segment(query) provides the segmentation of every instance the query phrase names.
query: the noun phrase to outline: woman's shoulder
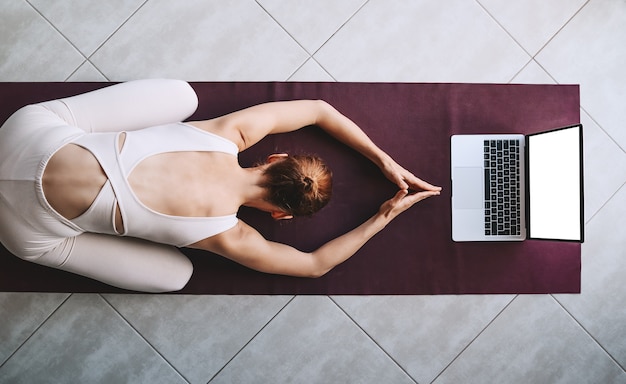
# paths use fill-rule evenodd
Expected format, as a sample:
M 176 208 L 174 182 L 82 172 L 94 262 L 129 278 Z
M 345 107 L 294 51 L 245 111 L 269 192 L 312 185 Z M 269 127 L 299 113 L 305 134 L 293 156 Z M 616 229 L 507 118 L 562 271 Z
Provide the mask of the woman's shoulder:
M 189 125 L 208 133 L 219 137 L 228 141 L 236 146 L 239 152 L 245 148 L 241 134 L 235 124 L 227 120 L 218 118 L 218 119 L 199 121 L 194 121 L 186 122 L 185 124 Z

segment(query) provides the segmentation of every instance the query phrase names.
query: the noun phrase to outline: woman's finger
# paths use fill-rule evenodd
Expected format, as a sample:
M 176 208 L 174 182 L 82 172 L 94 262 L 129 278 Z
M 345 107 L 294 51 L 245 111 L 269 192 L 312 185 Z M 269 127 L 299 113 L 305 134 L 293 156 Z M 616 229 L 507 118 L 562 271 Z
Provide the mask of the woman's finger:
M 440 191 L 441 187 L 433 185 L 413 175 L 409 175 L 412 177 L 406 179 L 409 184 L 410 184 L 412 188 L 427 191 Z

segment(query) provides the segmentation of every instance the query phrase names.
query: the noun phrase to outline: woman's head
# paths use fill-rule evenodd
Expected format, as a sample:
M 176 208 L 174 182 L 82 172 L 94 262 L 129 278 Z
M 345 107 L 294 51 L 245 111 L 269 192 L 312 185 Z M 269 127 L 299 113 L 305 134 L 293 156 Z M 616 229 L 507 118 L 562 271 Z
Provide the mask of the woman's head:
M 307 155 L 296 155 L 292 156 L 276 155 L 270 158 L 270 162 L 264 170 L 264 181 L 262 185 L 268 192 L 266 200 L 289 215 L 298 216 L 310 216 L 321 209 L 329 202 L 332 192 L 332 173 L 319 157 Z

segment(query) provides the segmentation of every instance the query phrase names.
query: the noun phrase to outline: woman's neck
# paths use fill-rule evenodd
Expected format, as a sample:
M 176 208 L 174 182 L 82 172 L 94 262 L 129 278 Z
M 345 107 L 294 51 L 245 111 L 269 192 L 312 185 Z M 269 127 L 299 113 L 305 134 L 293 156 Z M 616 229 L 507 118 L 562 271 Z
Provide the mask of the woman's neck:
M 266 199 L 267 194 L 267 190 L 261 186 L 264 178 L 263 172 L 264 168 L 262 165 L 258 167 L 246 168 L 242 168 L 242 171 L 239 177 L 239 188 L 241 205 L 244 206 L 258 209 L 269 212 L 274 208 Z

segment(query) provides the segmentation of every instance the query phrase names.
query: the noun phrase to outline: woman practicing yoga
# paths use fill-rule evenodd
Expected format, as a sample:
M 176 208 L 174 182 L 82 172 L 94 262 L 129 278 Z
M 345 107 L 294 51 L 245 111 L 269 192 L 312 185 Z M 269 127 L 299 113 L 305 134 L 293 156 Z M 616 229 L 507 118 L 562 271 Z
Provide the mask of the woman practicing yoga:
M 26 106 L 14 113 L 0 129 L 0 240 L 7 249 L 22 259 L 86 276 L 125 289 L 153 292 L 175 291 L 184 287 L 192 273 L 192 263 L 176 247 L 187 247 L 208 250 L 256 270 L 269 273 L 312 277 L 321 276 L 347 259 L 399 214 L 421 200 L 439 193 L 440 189 L 415 177 L 375 145 L 356 124 L 323 101 L 301 100 L 262 104 L 210 120 L 183 123 L 197 108 L 197 95 L 186 82 L 175 80 L 140 80 L 115 85 L 77 96 Z M 241 168 L 236 155 L 269 134 L 293 131 L 312 124 L 318 125 L 328 133 L 372 160 L 399 189 L 395 196 L 383 204 L 375 215 L 356 228 L 307 254 L 287 245 L 266 240 L 256 230 L 235 217 L 240 205 L 257 208 L 279 219 L 310 215 L 322 208 L 330 199 L 332 183 L 330 172 L 319 158 L 312 156 L 270 155 L 265 164 L 250 168 Z

